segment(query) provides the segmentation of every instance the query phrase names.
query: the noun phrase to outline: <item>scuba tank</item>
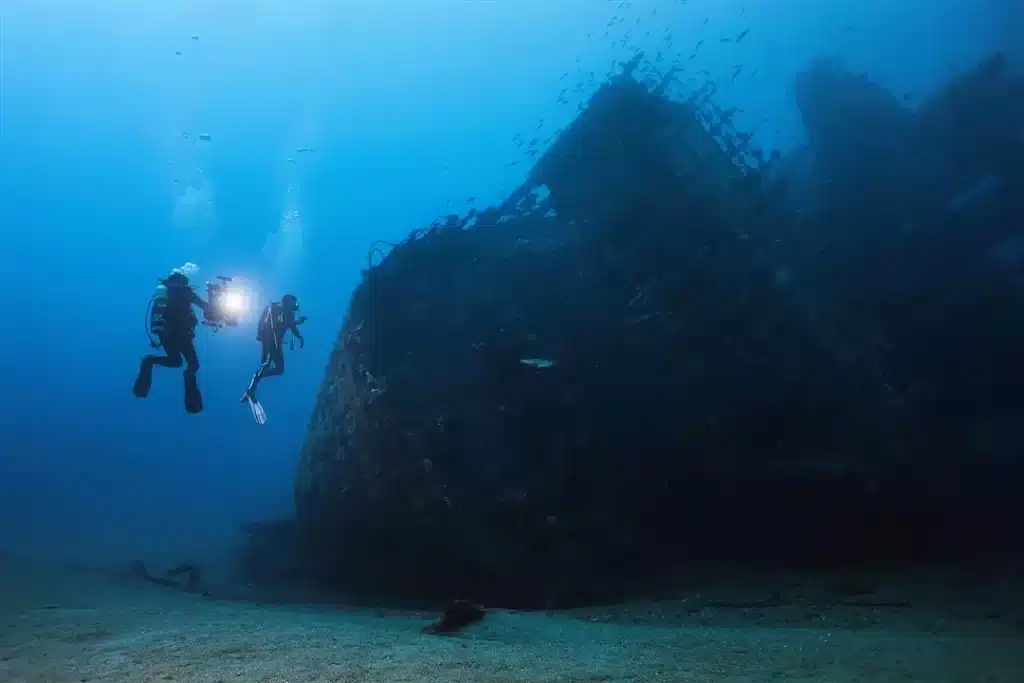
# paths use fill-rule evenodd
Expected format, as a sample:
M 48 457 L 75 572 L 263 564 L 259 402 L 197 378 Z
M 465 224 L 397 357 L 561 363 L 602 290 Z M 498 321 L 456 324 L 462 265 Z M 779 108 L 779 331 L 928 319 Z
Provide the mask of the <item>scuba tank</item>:
M 162 279 L 156 287 L 148 305 L 146 319 L 146 328 L 152 348 L 159 348 L 161 344 L 158 336 L 163 333 L 166 328 L 166 320 L 165 316 L 168 302 L 168 287 Z

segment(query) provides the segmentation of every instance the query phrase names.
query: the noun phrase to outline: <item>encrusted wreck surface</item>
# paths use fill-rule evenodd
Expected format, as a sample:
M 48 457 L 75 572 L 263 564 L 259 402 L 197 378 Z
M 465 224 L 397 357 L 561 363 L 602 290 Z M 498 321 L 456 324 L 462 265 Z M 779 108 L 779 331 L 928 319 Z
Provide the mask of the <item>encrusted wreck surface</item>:
M 784 207 L 772 169 L 744 166 L 707 121 L 716 111 L 704 101 L 672 102 L 623 75 L 602 88 L 503 206 L 464 218 L 452 216 L 414 234 L 366 269 L 332 353 L 301 454 L 296 485 L 298 523 L 320 574 L 365 596 L 414 601 L 466 598 L 492 605 L 550 607 L 606 601 L 678 581 L 678 568 L 693 559 L 743 559 L 769 563 L 915 559 L 948 550 L 940 538 L 960 513 L 932 494 L 943 487 L 920 474 L 931 406 L 916 386 L 938 387 L 934 367 L 911 363 L 911 338 L 895 354 L 884 342 L 890 320 L 863 316 L 845 284 L 816 266 L 822 237 Z M 882 163 L 875 149 L 836 147 L 834 120 L 819 91 L 835 71 L 808 75 L 797 87 L 822 164 L 835 169 Z M 923 118 L 851 90 L 849 96 L 878 114 L 864 124 L 927 136 Z M 854 167 L 831 195 L 817 190 L 823 216 L 881 190 Z M 915 198 L 893 209 L 900 222 L 910 214 L 937 215 L 918 186 Z M 843 272 L 859 272 L 878 251 L 853 253 Z M 1003 164 L 1000 183 L 1021 183 L 1016 168 Z M 915 177 L 910 164 L 891 177 Z

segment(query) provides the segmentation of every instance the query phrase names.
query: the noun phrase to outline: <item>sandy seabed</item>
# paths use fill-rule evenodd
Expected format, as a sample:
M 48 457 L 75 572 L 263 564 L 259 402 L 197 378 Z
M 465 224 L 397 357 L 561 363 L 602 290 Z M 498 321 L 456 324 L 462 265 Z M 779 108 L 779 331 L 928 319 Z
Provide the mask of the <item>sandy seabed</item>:
M 671 682 L 972 683 L 1024 683 L 1024 635 L 1019 618 L 995 605 L 975 608 L 958 623 L 954 610 L 944 616 L 911 606 L 891 616 L 885 606 L 784 614 L 755 609 L 721 610 L 657 603 L 557 614 L 495 612 L 463 634 L 445 637 L 422 634 L 421 630 L 436 614 L 392 614 L 334 607 L 283 607 L 214 600 L 147 585 L 126 584 L 103 577 L 19 562 L 0 561 L 0 683 L 67 683 L 232 682 L 261 683 L 494 681 L 503 683 L 548 682 Z

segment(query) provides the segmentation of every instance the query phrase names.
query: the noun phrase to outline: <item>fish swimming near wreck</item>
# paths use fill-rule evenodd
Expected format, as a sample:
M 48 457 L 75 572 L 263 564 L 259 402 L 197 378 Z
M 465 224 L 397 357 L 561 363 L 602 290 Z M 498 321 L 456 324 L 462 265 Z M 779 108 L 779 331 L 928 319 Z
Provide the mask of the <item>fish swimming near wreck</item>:
M 557 362 L 553 360 L 544 358 L 525 358 L 520 360 L 521 364 L 541 369 L 548 369 L 556 366 Z

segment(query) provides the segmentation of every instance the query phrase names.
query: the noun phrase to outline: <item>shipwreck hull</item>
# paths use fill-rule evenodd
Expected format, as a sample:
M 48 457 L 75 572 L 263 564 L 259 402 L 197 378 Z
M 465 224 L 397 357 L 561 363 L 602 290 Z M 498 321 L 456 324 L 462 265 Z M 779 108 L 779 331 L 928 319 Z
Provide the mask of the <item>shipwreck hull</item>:
M 782 487 L 764 488 L 763 479 L 827 454 L 834 468 L 811 466 L 799 484 L 854 497 L 864 493 L 861 471 L 846 472 L 845 462 L 870 463 L 882 426 L 872 413 L 884 390 L 789 291 L 759 239 L 744 228 L 758 199 L 746 191 L 749 171 L 734 163 L 698 121 L 697 105 L 668 101 L 626 77 L 606 85 L 535 167 L 526 185 L 503 206 L 467 220 L 454 217 L 415 234 L 366 271 L 334 348 L 302 451 L 296 486 L 297 516 L 312 549 L 334 579 L 363 595 L 414 601 L 463 597 L 519 607 L 565 606 L 614 599 L 663 582 L 687 561 L 711 556 L 784 555 L 807 545 L 784 529 L 825 501 L 820 494 L 793 499 Z M 786 500 L 754 523 L 737 503 L 754 499 Z
M 525 184 L 494 210 L 441 220 L 385 253 L 375 248 L 334 346 L 301 453 L 295 486 L 297 554 L 305 570 L 366 601 L 430 602 L 462 598 L 511 607 L 547 608 L 602 602 L 687 583 L 691 566 L 715 560 L 781 567 L 881 565 L 972 561 L 1020 551 L 1024 514 L 1015 485 L 1024 475 L 1024 375 L 1017 360 L 1024 345 L 1024 278 L 1019 243 L 1024 191 L 1024 84 L 997 54 L 913 111 L 868 81 L 824 60 L 796 80 L 796 96 L 811 137 L 809 148 L 754 168 L 719 112 L 700 96 L 676 103 L 624 76 L 612 80 L 538 161 Z

